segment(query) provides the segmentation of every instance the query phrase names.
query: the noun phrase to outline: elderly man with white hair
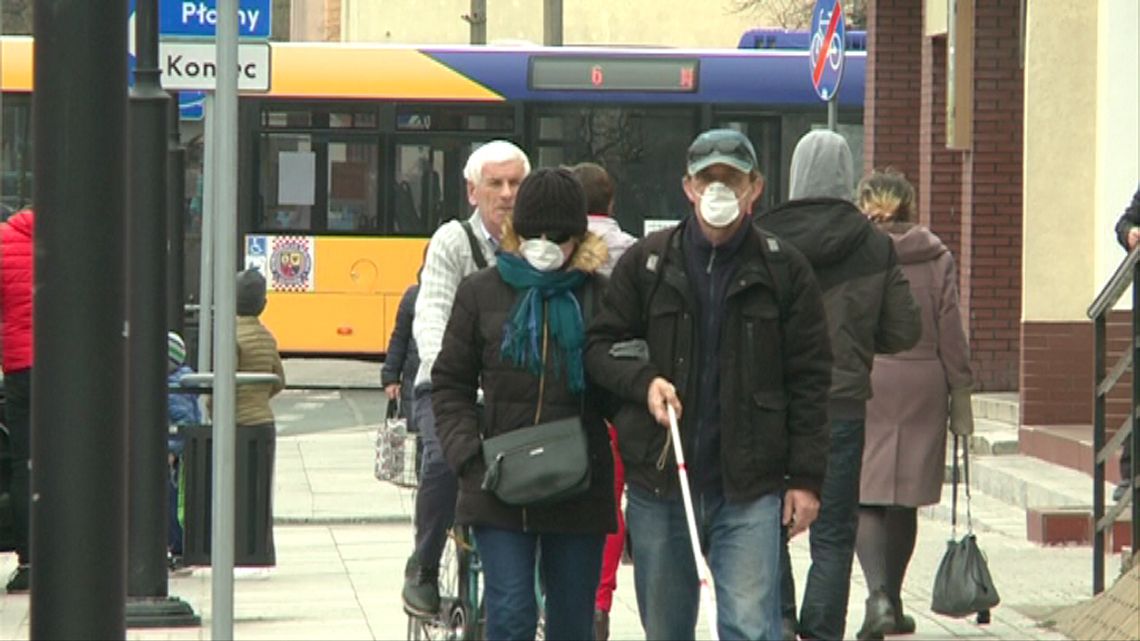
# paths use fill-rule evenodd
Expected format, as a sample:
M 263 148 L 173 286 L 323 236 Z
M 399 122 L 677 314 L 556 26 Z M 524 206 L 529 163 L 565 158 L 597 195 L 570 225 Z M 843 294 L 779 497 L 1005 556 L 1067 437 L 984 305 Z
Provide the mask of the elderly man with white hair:
M 482 145 L 471 154 L 464 169 L 468 198 L 475 211 L 468 219 L 448 221 L 433 234 L 425 257 L 412 331 L 422 360 L 415 381 L 413 408 L 414 421 L 420 429 L 424 448 L 420 482 L 415 508 L 415 550 L 408 562 L 402 594 L 405 610 L 414 615 L 431 616 L 440 608 L 438 581 L 439 563 L 447 533 L 454 519 L 458 488 L 456 477 L 446 464 L 436 430 L 431 400 L 431 371 L 439 352 L 459 283 L 468 275 L 495 263 L 503 222 L 511 215 L 519 186 L 530 170 L 529 160 L 523 151 L 509 141 L 495 140 Z

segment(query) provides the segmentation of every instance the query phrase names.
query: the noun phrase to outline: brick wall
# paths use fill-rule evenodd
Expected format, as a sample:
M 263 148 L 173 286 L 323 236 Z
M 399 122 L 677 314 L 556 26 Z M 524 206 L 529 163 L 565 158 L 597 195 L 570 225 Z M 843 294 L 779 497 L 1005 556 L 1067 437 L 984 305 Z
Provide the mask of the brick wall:
M 972 150 L 962 154 L 961 188 L 963 249 L 960 262 L 963 300 L 970 313 L 970 337 L 975 376 L 980 390 L 1008 390 L 1017 389 L 1019 365 L 1022 227 L 1022 167 L 1023 75 L 1019 65 L 1019 0 L 994 0 L 976 3 L 975 32 L 974 104 L 975 116 Z
M 919 96 L 921 81 L 921 59 L 918 54 L 921 46 L 922 20 L 921 3 L 911 0 L 874 0 L 868 3 L 868 29 L 869 37 L 865 84 L 864 127 L 864 171 L 890 166 L 905 173 L 917 187 L 919 160 Z
M 918 192 L 919 222 L 931 228 L 945 243 L 959 263 L 961 255 L 961 152 L 946 149 L 946 74 L 947 38 L 943 36 L 922 38 L 922 58 L 920 114 L 919 175 L 911 178 Z
M 1091 322 L 1026 322 L 1022 324 L 1021 339 L 1022 366 L 1020 379 L 1021 419 L 1023 424 L 1037 426 L 1054 425 L 1091 424 L 1093 416 L 1094 327 Z M 1126 413 L 1126 409 L 1114 420 L 1116 426 Z

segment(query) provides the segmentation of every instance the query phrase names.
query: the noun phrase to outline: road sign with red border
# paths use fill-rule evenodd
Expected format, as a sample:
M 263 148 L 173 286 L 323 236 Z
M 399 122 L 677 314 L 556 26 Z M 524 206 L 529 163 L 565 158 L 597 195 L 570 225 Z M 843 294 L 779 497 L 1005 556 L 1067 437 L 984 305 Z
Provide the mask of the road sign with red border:
M 842 77 L 845 54 L 845 17 L 840 0 L 817 0 L 813 10 L 810 34 L 809 55 L 811 79 L 814 90 L 823 101 L 830 101 L 837 93 Z

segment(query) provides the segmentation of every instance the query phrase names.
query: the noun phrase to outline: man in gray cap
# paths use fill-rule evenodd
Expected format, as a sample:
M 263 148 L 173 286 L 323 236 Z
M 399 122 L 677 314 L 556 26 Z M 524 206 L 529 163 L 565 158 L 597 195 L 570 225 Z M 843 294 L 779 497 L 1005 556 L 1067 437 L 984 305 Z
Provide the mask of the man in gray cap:
M 587 333 L 586 364 L 589 376 L 621 401 L 614 415 L 628 484 L 626 517 L 631 535 L 638 606 L 647 639 L 694 639 L 700 590 L 669 433 L 668 405 L 676 411 L 695 509 L 701 547 L 714 575 L 719 638 L 770 639 L 781 636 L 779 580 L 781 523 L 800 533 L 814 521 L 827 458 L 827 400 L 831 363 L 824 307 L 809 264 L 799 252 L 752 224 L 751 210 L 765 186 L 750 141 L 739 131 L 720 129 L 703 132 L 690 146 L 682 186 L 695 211 L 673 228 L 652 233 L 629 249 L 615 267 L 605 298 Z

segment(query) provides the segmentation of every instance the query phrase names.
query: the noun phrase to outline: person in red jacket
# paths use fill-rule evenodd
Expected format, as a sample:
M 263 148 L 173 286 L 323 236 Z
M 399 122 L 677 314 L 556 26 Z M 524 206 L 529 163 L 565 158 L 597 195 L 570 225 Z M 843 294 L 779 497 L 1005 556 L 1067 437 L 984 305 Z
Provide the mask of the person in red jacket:
M 27 592 L 30 585 L 29 524 L 30 476 L 29 466 L 31 386 L 33 355 L 34 212 L 25 208 L 0 225 L 0 311 L 2 350 L 0 361 L 4 374 L 5 409 L 4 420 L 10 434 L 12 463 L 11 498 L 15 544 L 19 565 L 5 587 L 8 593 Z

